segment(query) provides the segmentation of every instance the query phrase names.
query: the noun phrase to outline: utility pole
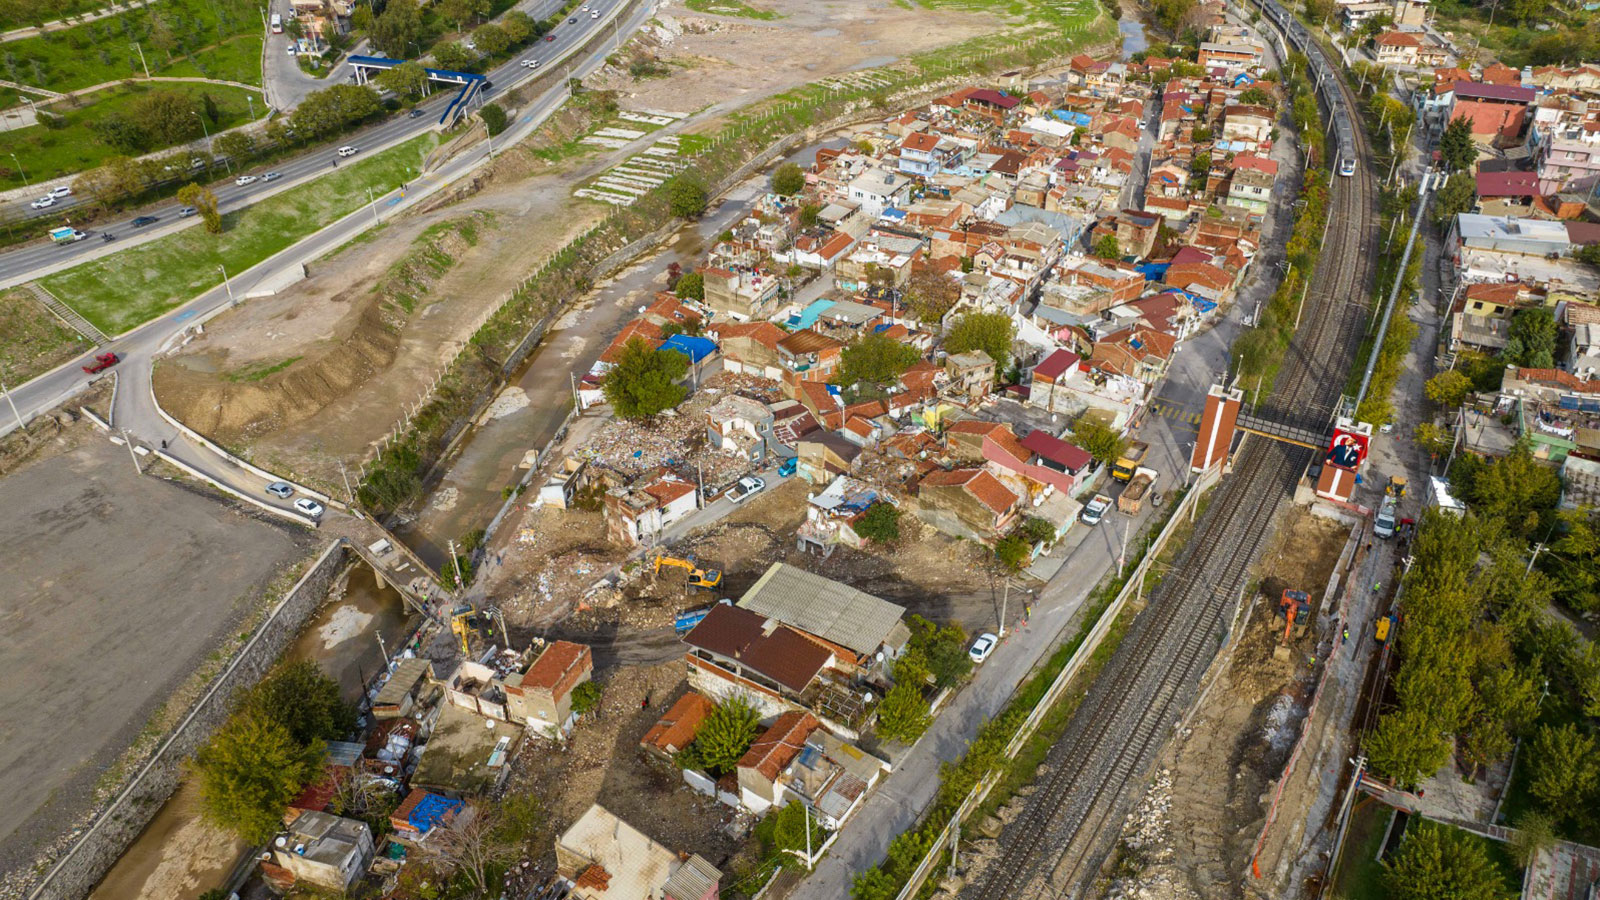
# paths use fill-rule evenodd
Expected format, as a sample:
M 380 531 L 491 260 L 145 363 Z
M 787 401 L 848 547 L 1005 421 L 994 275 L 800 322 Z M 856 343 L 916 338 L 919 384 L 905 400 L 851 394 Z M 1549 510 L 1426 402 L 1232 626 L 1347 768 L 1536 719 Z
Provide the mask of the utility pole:
M 18 430 L 22 432 L 31 445 L 32 439 L 26 430 L 24 422 L 18 411 L 13 399 L 3 380 L 0 380 L 0 394 L 3 394 L 15 418 L 17 424 Z
M 1002 600 L 1002 608 L 1000 618 L 999 637 L 1003 638 L 1006 634 L 1007 611 L 1008 605 L 1009 590 L 1011 582 L 1009 574 L 1004 577 L 1004 584 Z
M 464 590 L 465 586 L 458 557 L 454 540 L 448 540 L 448 547 L 452 563 L 454 567 L 458 591 Z
M 22 166 L 15 153 L 9 153 L 11 157 L 17 165 L 18 170 L 24 180 L 25 188 L 31 188 L 31 185 L 25 171 Z
M 575 373 L 569 371 L 569 384 L 571 388 L 575 411 L 581 413 L 582 411 L 578 390 L 576 386 Z
M 1525 577 L 1531 575 L 1531 571 L 1534 566 L 1538 556 L 1545 546 L 1542 542 L 1537 542 L 1534 547 L 1525 573 Z
M 372 188 L 368 185 L 367 190 L 369 198 L 369 202 L 374 218 L 375 224 L 381 225 L 381 219 L 378 213 L 374 196 L 372 192 Z
M 237 302 L 231 288 L 231 282 L 229 278 L 224 265 L 219 264 L 219 269 L 223 275 L 225 287 L 229 300 L 230 306 L 236 306 Z
M 375 629 L 374 634 L 380 649 L 385 670 L 387 670 L 389 663 L 389 656 L 384 642 L 380 632 Z
M 339 462 L 339 466 L 341 474 L 347 494 L 347 502 L 354 504 L 353 490 L 352 492 L 344 463 L 341 458 Z
M 125 428 L 120 431 L 125 444 L 128 448 L 132 459 L 136 469 L 137 474 L 142 475 L 142 468 L 140 464 L 131 439 L 128 434 Z
M 142 52 L 142 48 L 139 42 L 135 42 L 134 45 L 138 54 L 147 79 L 148 80 L 152 78 L 146 61 Z

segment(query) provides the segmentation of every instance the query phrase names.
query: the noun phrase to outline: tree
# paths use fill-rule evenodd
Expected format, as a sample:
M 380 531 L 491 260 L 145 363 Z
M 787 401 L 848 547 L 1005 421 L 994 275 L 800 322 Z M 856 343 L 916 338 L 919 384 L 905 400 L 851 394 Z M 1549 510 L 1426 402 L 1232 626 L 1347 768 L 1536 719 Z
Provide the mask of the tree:
M 209 92 L 203 92 L 201 96 L 203 113 L 206 119 L 214 125 L 218 124 L 220 120 L 220 110 L 215 100 Z
M 251 844 L 263 844 L 281 829 L 283 813 L 289 802 L 318 774 L 324 752 L 320 742 L 305 746 L 295 741 L 286 726 L 256 715 L 235 715 L 197 752 L 193 765 L 199 779 L 202 812 L 209 821 L 234 832 Z
M 993 549 L 996 564 L 1003 571 L 1009 573 L 1020 572 L 1030 560 L 1032 547 L 1024 537 L 1014 532 L 997 540 Z
M 521 46 L 534 36 L 536 30 L 534 21 L 528 14 L 520 10 L 512 10 L 503 16 L 500 23 L 506 34 L 512 46 Z
M 1414 443 L 1421 449 L 1436 458 L 1448 455 L 1454 444 L 1454 436 L 1437 424 L 1429 422 L 1420 424 L 1414 429 L 1413 436 Z
M 873 867 L 858 874 L 853 878 L 851 890 L 851 900 L 896 900 L 901 890 L 901 882 L 878 867 Z
M 811 228 L 816 226 L 822 207 L 820 204 L 805 204 L 801 209 L 799 217 L 801 228 Z
M 686 397 L 687 389 L 676 382 L 688 371 L 688 360 L 683 354 L 668 350 L 654 349 L 640 337 L 633 337 L 625 344 L 614 367 L 606 373 L 602 391 L 618 416 L 628 419 L 648 418 L 679 404 Z
M 433 47 L 432 56 L 437 67 L 445 70 L 471 72 L 478 68 L 480 55 L 459 42 L 447 42 Z
M 1268 91 L 1259 86 L 1253 86 L 1240 93 L 1236 102 L 1243 104 L 1263 106 L 1270 109 L 1276 107 L 1276 101 L 1273 95 Z
M 1196 6 L 1196 0 L 1154 0 L 1152 7 L 1155 19 L 1160 26 L 1168 32 L 1175 35 L 1181 31 L 1189 16 Z
M 479 114 L 483 121 L 490 136 L 498 135 L 506 129 L 508 120 L 505 110 L 496 102 L 491 102 L 480 109 Z
M 177 198 L 181 204 L 194 207 L 201 218 L 208 233 L 219 234 L 223 231 L 223 222 L 217 207 L 217 199 L 212 191 L 207 187 L 191 183 L 179 189 Z
M 324 673 L 316 662 L 302 660 L 281 665 L 247 693 L 240 707 L 247 713 L 283 725 L 297 743 L 305 745 L 344 738 L 356 727 L 357 711 L 342 699 L 339 685 Z
M 406 61 L 400 65 L 383 71 L 377 75 L 376 80 L 381 87 L 398 95 L 406 97 L 417 97 L 423 94 L 427 81 L 426 68 L 416 61 Z
M 370 5 L 363 4 L 355 6 L 350 18 L 350 26 L 352 31 L 364 34 L 370 34 L 374 29 L 376 18 Z
M 787 162 L 778 167 L 773 174 L 771 182 L 773 191 L 781 196 L 793 196 L 798 194 L 805 188 L 805 177 L 798 164 Z
M 574 688 L 571 695 L 571 709 L 573 713 L 581 716 L 590 712 L 598 707 L 602 694 L 602 690 L 599 684 L 590 680 L 581 683 Z
M 128 161 L 127 157 L 119 157 L 109 161 L 106 165 L 81 174 L 73 182 L 73 191 L 93 198 L 102 209 L 108 209 L 135 191 L 138 185 L 128 181 L 128 167 L 117 163 Z
M 489 0 L 441 0 L 438 8 L 441 16 L 454 24 L 457 30 L 462 30 L 465 23 L 488 14 L 491 8 Z
M 738 761 L 754 742 L 760 731 L 760 715 L 747 698 L 737 695 L 720 702 L 708 713 L 692 743 L 679 754 L 678 763 L 686 768 L 700 769 L 718 778 L 734 770 Z
M 1127 447 L 1127 441 L 1124 436 L 1098 418 L 1082 414 L 1073 424 L 1071 429 L 1072 441 L 1103 465 L 1111 464 L 1121 457 Z
M 1446 408 L 1453 408 L 1461 405 L 1472 386 L 1471 380 L 1463 373 L 1455 369 L 1451 369 L 1434 376 L 1425 383 L 1425 395 L 1432 401 Z
M 234 130 L 219 136 L 215 142 L 215 147 L 218 153 L 235 161 L 241 162 L 247 160 L 255 151 L 256 142 L 254 133 L 246 130 Z
M 100 142 L 124 154 L 134 154 L 141 153 L 148 149 L 148 135 L 138 124 L 121 114 L 111 113 L 89 123 L 90 130 Z
M 1458 171 L 1450 176 L 1435 195 L 1433 214 L 1435 223 L 1443 226 L 1455 218 L 1458 214 L 1470 211 L 1477 202 L 1477 191 L 1475 177 L 1468 172 Z
M 1525 537 L 1535 533 L 1545 522 L 1545 514 L 1559 503 L 1561 488 L 1560 478 L 1555 472 L 1534 458 L 1526 441 L 1519 441 L 1508 455 L 1463 471 L 1470 473 L 1462 485 L 1461 494 L 1482 519 L 1501 521 L 1514 534 Z
M 1535 732 L 1529 748 L 1529 792 L 1558 825 L 1580 825 L 1593 818 L 1593 806 L 1600 798 L 1600 760 L 1594 738 L 1579 731 L 1576 725 L 1568 723 L 1559 726 L 1541 725 Z
M 1393 859 L 1384 861 L 1383 883 L 1390 900 L 1507 900 L 1511 896 L 1499 871 L 1488 856 L 1480 842 L 1458 829 L 1423 821 L 1413 830 L 1409 830 Z
M 896 683 L 885 695 L 877 709 L 877 731 L 881 737 L 907 744 L 913 743 L 932 722 L 928 704 L 922 695 L 920 686 L 908 680 L 901 680 L 897 677 Z M 897 667 L 896 676 L 900 675 Z
M 1513 855 L 1519 865 L 1525 869 L 1531 866 L 1538 853 L 1554 845 L 1558 839 L 1556 834 L 1553 820 L 1546 814 L 1538 812 L 1525 813 L 1518 821 L 1515 832 L 1508 841 Z
M 374 20 L 369 36 L 372 44 L 387 56 L 404 59 L 408 57 L 408 52 L 417 49 L 413 46 L 421 33 L 422 17 L 416 0 L 388 0 L 381 15 Z
M 382 106 L 377 93 L 368 86 L 351 84 L 336 84 L 327 88 L 309 93 L 289 117 L 297 137 L 301 140 L 330 136 L 381 112 Z
M 1436 772 L 1450 757 L 1452 746 L 1428 711 L 1407 707 L 1402 707 L 1382 715 L 1369 743 L 1369 758 L 1375 771 L 1402 786 L 1410 787 Z
M 1441 137 L 1439 144 L 1441 160 L 1449 171 L 1472 173 L 1478 152 L 1477 147 L 1473 139 L 1470 120 L 1463 116 L 1457 116 L 1448 123 Z
M 1581 246 L 1574 252 L 1574 257 L 1581 262 L 1591 265 L 1600 266 L 1600 243 L 1589 243 Z
M 945 341 L 945 347 L 951 354 L 980 350 L 988 354 L 994 362 L 997 370 L 1004 370 L 1010 357 L 1011 348 L 1014 338 L 1014 326 L 1009 316 L 1003 313 L 972 312 L 964 314 L 955 319 Z
M 960 298 L 960 282 L 939 271 L 931 265 L 914 265 L 904 290 L 904 303 L 908 312 L 921 323 L 932 323 L 940 321 L 955 305 Z
M 152 90 L 135 100 L 128 109 L 128 117 L 145 136 L 146 146 L 153 148 L 164 147 L 187 142 L 201 136 L 203 132 L 198 109 L 188 96 L 174 91 Z
M 704 299 L 704 277 L 702 273 L 696 272 L 688 272 L 682 274 L 678 279 L 673 289 L 675 294 L 682 299 L 690 299 L 699 301 Z
M 878 501 L 870 506 L 860 520 L 855 523 L 854 530 L 860 537 L 879 545 L 886 545 L 898 540 L 901 534 L 899 523 L 901 512 L 894 504 Z
M 502 868 L 520 853 L 522 847 L 505 839 L 499 811 L 495 807 L 474 801 L 467 804 L 457 815 L 457 820 L 453 827 L 431 829 L 424 852 L 432 866 L 442 874 L 464 880 L 471 891 L 467 896 L 487 896 L 493 886 L 492 879 L 497 879 Z
M 480 26 L 473 32 L 473 41 L 480 52 L 492 56 L 497 55 L 507 50 L 511 43 L 510 37 L 500 25 L 492 22 Z
M 1045 543 L 1054 539 L 1056 535 L 1055 526 L 1046 520 L 1038 517 L 1029 516 L 1017 527 L 1017 533 L 1030 543 L 1035 544 Z
M 668 181 L 665 185 L 669 208 L 672 215 L 683 218 L 693 218 L 699 216 L 705 209 L 708 199 L 707 189 L 699 177 L 688 173 L 680 173 Z
M 763 849 L 763 856 L 786 868 L 803 869 L 806 863 L 802 857 L 809 847 L 812 853 L 818 853 L 828 833 L 815 816 L 809 814 L 804 803 L 790 803 L 761 819 L 753 830 Z
M 1116 260 L 1121 258 L 1122 252 L 1115 235 L 1107 233 L 1101 236 L 1095 243 L 1093 249 L 1093 254 L 1097 257 L 1108 260 Z
M 840 367 L 834 379 L 835 384 L 856 390 L 859 395 L 873 397 L 885 396 L 889 387 L 895 384 L 903 373 L 921 359 L 921 353 L 917 348 L 882 334 L 872 333 L 859 338 L 841 351 Z
M 1502 351 L 1502 357 L 1507 363 L 1534 368 L 1554 368 L 1558 333 L 1558 327 L 1552 312 L 1548 307 L 1532 307 L 1518 310 L 1514 313 L 1509 327 L 1506 347 Z
M 969 674 L 973 664 L 968 654 L 967 633 L 958 625 L 953 623 L 942 627 L 919 615 L 912 614 L 908 624 L 912 633 L 908 652 L 917 654 L 925 670 L 934 677 L 936 687 L 945 688 L 957 684 Z
M 1207 151 L 1202 151 L 1195 154 L 1191 161 L 1190 170 L 1191 174 L 1198 178 L 1205 178 L 1211 170 L 1212 160 L 1211 154 Z

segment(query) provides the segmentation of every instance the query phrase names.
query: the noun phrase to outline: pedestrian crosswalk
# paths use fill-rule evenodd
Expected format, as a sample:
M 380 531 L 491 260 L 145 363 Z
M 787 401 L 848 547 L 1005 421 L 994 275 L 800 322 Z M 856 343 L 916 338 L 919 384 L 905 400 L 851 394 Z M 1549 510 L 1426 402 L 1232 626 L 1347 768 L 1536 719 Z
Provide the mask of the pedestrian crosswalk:
M 1149 410 L 1153 415 L 1195 426 L 1199 424 L 1201 417 L 1201 413 L 1189 410 L 1180 405 L 1158 399 L 1150 404 Z

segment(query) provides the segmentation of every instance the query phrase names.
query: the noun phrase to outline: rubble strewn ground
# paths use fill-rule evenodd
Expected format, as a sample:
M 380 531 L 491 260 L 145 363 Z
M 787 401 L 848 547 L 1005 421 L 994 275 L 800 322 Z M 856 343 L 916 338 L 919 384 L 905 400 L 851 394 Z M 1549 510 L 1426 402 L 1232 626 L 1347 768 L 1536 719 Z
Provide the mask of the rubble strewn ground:
M 1257 570 L 1257 590 L 1244 632 L 1210 674 L 1198 706 L 1165 756 L 1162 769 L 1138 808 L 1127 820 L 1107 896 L 1112 898 L 1267 897 L 1251 887 L 1250 862 L 1272 795 L 1305 715 L 1317 673 L 1312 659 L 1328 645 L 1330 624 L 1322 624 L 1322 609 L 1314 610 L 1312 627 L 1293 641 L 1289 660 L 1275 659 L 1273 649 L 1280 644 L 1286 623 L 1275 615 L 1277 600 L 1285 589 L 1307 590 L 1318 603 L 1348 539 L 1348 528 L 1295 506 Z M 1312 797 L 1293 790 L 1284 792 L 1278 827 L 1294 819 Z

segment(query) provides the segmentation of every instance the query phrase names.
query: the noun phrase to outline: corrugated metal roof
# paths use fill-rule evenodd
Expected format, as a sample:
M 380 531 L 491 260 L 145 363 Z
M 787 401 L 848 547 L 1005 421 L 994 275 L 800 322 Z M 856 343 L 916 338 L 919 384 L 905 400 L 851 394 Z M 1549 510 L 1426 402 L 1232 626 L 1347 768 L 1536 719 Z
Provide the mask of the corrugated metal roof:
M 663 887 L 665 895 L 672 900 L 698 900 L 711 894 L 713 888 L 719 885 L 721 875 L 720 871 L 708 861 L 695 853 L 675 871 Z
M 900 622 L 905 608 L 835 581 L 780 563 L 774 563 L 740 600 L 738 606 L 774 619 L 852 650 L 864 656 L 875 652 Z

